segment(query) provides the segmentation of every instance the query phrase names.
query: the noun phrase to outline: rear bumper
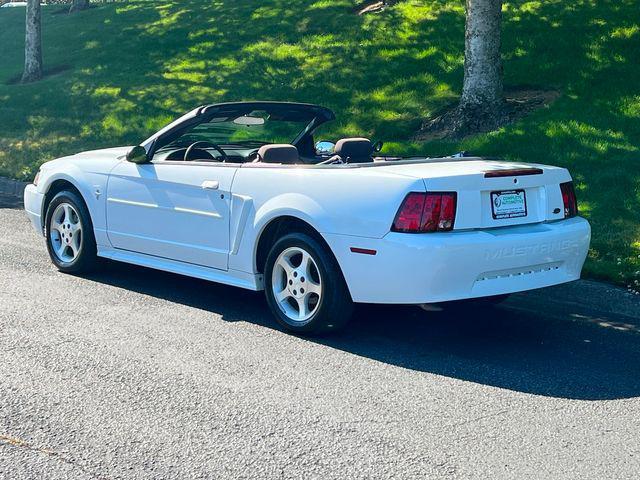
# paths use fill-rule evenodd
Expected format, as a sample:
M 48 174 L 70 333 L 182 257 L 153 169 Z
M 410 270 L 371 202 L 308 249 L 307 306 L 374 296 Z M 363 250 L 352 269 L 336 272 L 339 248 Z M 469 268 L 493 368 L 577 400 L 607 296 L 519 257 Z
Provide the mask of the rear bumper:
M 25 211 L 33 226 L 38 233 L 42 235 L 43 233 L 41 214 L 44 195 L 38 192 L 36 185 L 30 184 L 24 189 L 24 205 Z
M 590 225 L 582 217 L 555 222 L 473 231 L 426 234 L 407 234 L 390 232 L 382 240 L 331 234 L 324 235 L 337 258 L 355 302 L 370 303 L 413 304 L 448 301 L 518 292 L 564 283 L 578 279 L 588 252 L 590 237 Z M 350 247 L 376 250 L 376 255 L 352 253 Z

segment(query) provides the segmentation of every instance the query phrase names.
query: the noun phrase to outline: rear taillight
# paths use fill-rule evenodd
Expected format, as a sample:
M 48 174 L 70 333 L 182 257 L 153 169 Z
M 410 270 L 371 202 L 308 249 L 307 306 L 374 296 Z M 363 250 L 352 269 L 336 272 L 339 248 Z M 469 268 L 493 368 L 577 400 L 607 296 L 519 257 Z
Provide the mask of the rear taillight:
M 393 231 L 404 232 L 419 232 L 422 222 L 422 214 L 424 210 L 425 194 L 421 193 L 408 193 L 396 215 L 392 228 Z
M 577 216 L 578 212 L 577 202 L 573 182 L 566 182 L 560 184 L 564 207 L 564 217 L 569 218 Z
M 413 233 L 444 231 L 449 231 L 453 229 L 456 211 L 456 192 L 430 192 L 426 193 L 418 192 L 412 192 L 407 195 L 397 213 L 394 221 L 391 230 L 396 232 Z

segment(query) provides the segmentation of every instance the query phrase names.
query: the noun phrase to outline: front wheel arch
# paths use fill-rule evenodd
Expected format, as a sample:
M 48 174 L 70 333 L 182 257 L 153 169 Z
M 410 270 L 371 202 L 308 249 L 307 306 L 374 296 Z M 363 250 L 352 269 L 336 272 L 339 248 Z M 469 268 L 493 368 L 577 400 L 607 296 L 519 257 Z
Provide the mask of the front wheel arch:
M 80 194 L 71 189 L 65 188 L 54 195 L 48 204 L 45 213 L 44 232 L 48 252 L 53 263 L 61 272 L 76 274 L 91 271 L 98 265 L 97 248 L 92 219 L 86 203 Z M 80 243 L 74 251 L 73 257 L 69 260 L 60 257 L 59 252 L 53 245 L 54 239 L 50 230 L 53 216 L 59 208 L 67 203 L 77 218 L 76 224 L 80 227 L 79 231 L 72 229 L 74 220 L 68 220 L 68 215 L 73 214 L 65 210 L 65 218 L 66 230 L 61 230 L 59 225 L 55 228 L 58 233 L 57 241 L 62 243 L 61 234 L 63 238 L 67 234 L 66 240 L 67 244 L 77 238 L 77 232 L 82 234 Z
M 88 205 L 84 197 L 78 188 L 71 182 L 65 179 L 58 179 L 53 181 L 45 194 L 42 206 L 41 221 L 44 232 L 46 227 L 45 222 L 47 212 L 50 204 L 57 194 L 63 191 L 69 191 L 77 195 L 84 204 L 91 218 L 91 213 L 88 207 Z

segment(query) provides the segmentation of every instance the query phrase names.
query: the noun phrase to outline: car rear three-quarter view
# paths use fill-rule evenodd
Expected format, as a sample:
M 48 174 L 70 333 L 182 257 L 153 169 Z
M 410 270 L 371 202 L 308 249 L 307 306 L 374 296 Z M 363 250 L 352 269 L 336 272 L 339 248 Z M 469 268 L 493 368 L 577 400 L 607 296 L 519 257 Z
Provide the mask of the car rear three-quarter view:
M 378 154 L 381 147 L 365 138 L 344 138 L 334 142 L 313 139 L 318 127 L 334 119 L 332 111 L 315 105 L 272 102 L 244 102 L 203 106 L 191 111 L 137 146 L 80 153 L 44 164 L 34 184 L 25 189 L 25 208 L 35 228 L 44 235 L 52 261 L 62 272 L 79 273 L 95 267 L 97 256 L 245 288 L 265 291 L 267 302 L 278 323 L 292 332 L 311 333 L 341 328 L 349 319 L 354 303 L 424 304 L 473 299 L 498 300 L 511 293 L 555 285 L 578 279 L 588 251 L 591 231 L 588 222 L 579 216 L 574 186 L 566 168 L 461 157 L 403 159 Z

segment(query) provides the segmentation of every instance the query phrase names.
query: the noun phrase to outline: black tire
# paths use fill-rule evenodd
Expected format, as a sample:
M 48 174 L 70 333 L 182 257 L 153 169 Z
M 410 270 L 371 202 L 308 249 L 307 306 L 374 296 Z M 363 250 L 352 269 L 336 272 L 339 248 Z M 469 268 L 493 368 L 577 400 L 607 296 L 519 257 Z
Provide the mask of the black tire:
M 307 234 L 299 233 L 290 233 L 278 239 L 272 247 L 267 257 L 264 276 L 265 292 L 268 304 L 278 323 L 287 330 L 297 334 L 314 334 L 331 331 L 336 331 L 344 327 L 351 317 L 353 310 L 353 304 L 349 291 L 338 264 L 331 252 L 319 242 Z M 281 254 L 293 247 L 302 249 L 310 255 L 317 267 L 319 275 L 322 294 L 315 305 L 315 309 L 310 317 L 303 321 L 294 321 L 285 313 L 276 299 L 273 290 L 273 275 L 275 264 Z
M 45 218 L 45 232 L 47 248 L 51 259 L 55 266 L 62 272 L 75 274 L 88 272 L 94 269 L 98 262 L 96 242 L 90 214 L 82 198 L 76 193 L 72 191 L 61 191 L 53 198 L 48 207 Z M 57 209 L 65 204 L 72 206 L 75 211 L 74 220 L 81 225 L 81 233 L 76 237 L 79 247 L 74 257 L 66 261 L 56 253 L 53 242 L 61 243 L 73 237 L 73 233 L 65 230 L 65 238 L 61 238 L 63 234 L 52 234 L 52 224 L 53 216 Z M 57 235 L 57 240 L 51 237 Z

